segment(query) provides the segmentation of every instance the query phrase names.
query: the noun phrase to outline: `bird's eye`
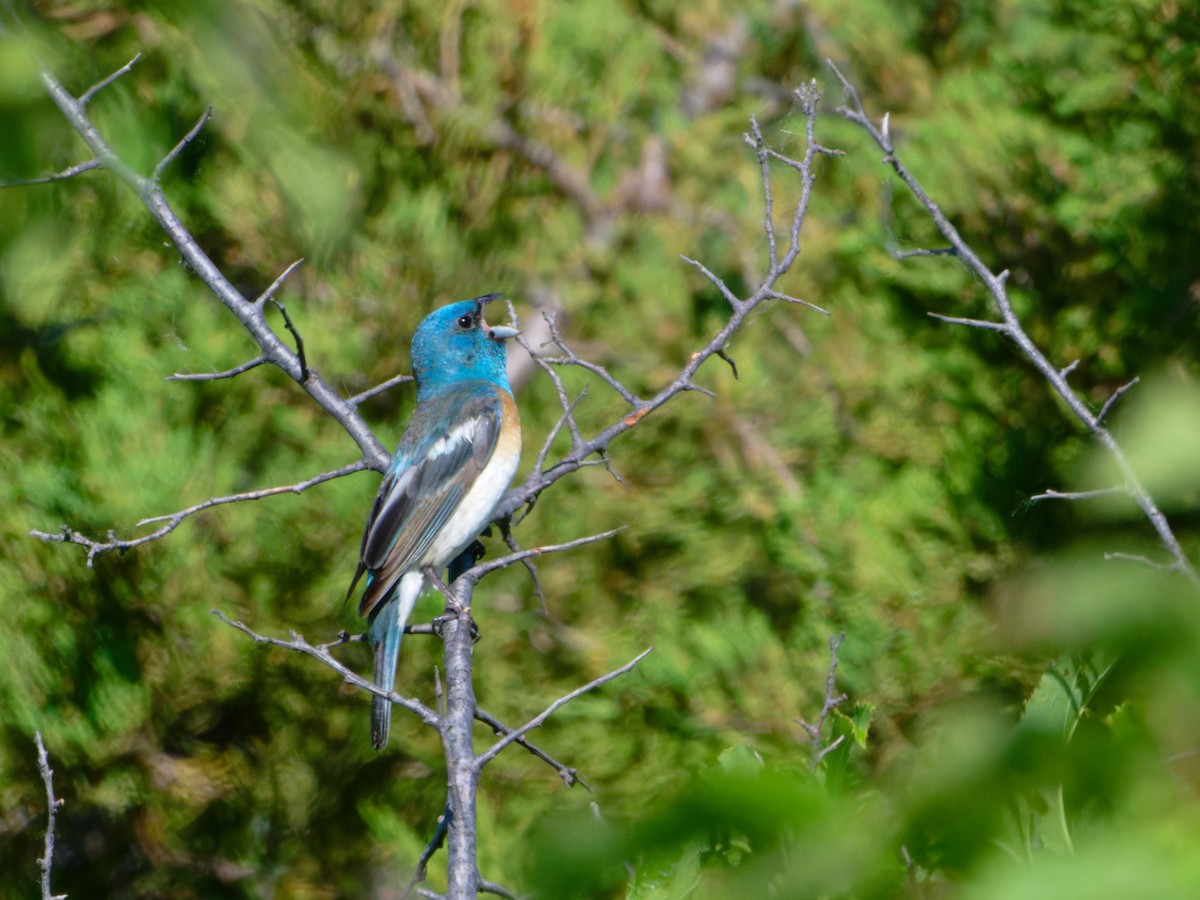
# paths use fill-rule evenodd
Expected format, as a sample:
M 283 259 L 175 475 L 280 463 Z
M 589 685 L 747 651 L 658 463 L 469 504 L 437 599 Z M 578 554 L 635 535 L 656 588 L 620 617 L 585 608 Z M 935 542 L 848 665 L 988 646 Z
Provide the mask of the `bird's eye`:
M 458 325 L 463 329 L 468 329 L 472 327 L 474 323 L 473 317 L 469 315 L 463 315 L 458 320 Z

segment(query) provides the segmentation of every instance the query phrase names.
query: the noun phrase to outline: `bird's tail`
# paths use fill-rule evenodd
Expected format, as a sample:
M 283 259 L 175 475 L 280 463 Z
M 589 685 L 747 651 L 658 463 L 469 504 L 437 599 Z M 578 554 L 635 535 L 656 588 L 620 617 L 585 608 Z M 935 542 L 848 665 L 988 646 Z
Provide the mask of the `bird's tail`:
M 392 597 L 380 606 L 369 624 L 368 633 L 374 653 L 374 680 L 377 685 L 390 691 L 393 688 L 403 630 L 424 585 L 424 576 L 418 572 L 410 572 L 402 577 Z M 372 742 L 375 750 L 382 750 L 386 746 L 389 734 L 391 713 L 391 702 L 385 698 L 372 694 Z

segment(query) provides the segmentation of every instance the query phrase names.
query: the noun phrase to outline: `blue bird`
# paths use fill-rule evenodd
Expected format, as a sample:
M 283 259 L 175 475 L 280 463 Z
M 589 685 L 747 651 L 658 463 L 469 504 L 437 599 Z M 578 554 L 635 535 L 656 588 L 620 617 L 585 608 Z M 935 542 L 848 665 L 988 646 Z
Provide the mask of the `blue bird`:
M 460 554 L 490 522 L 494 510 L 512 482 L 518 463 L 521 444 L 519 417 L 506 374 L 506 340 L 519 333 L 512 327 L 489 327 L 484 318 L 484 305 L 501 295 L 493 294 L 439 308 L 422 320 L 412 339 L 412 363 L 417 392 L 416 409 L 389 465 L 365 529 L 357 571 L 346 596 L 350 597 L 364 571 L 367 575 L 359 612 L 368 619 L 368 636 L 374 655 L 374 681 L 390 691 L 393 687 L 403 629 L 426 583 L 425 569 L 441 570 Z M 372 698 L 372 742 L 377 751 L 387 744 L 392 703 L 374 694 Z

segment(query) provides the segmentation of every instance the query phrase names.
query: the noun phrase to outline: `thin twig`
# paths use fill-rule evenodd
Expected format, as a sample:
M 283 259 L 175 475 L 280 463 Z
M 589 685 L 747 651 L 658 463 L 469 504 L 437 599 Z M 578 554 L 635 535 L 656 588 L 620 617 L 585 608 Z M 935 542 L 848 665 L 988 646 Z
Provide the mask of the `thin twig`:
M 241 294 L 211 260 L 179 218 L 157 182 L 134 171 L 117 154 L 87 114 L 86 105 L 97 92 L 128 72 L 139 56 L 132 61 L 76 98 L 46 69 L 41 72 L 42 83 L 56 105 L 102 166 L 112 172 L 134 192 L 177 249 L 187 265 L 242 324 L 258 345 L 266 362 L 281 369 L 302 386 L 315 402 L 341 425 L 356 443 L 369 467 L 384 472 L 391 456 L 356 411 L 336 390 L 313 372 L 269 326 L 260 307 Z
M 932 312 L 926 314 L 940 321 L 952 324 L 957 324 L 980 329 L 996 331 L 1005 333 L 1009 330 L 1005 323 L 986 320 L 948 316 Z
M 511 731 L 487 750 L 475 757 L 475 770 L 479 771 L 495 758 L 508 746 L 523 737 L 527 732 L 540 726 L 557 710 L 574 699 L 630 671 L 653 650 L 652 645 L 628 663 L 570 692 L 551 703 L 544 711 L 515 730 Z
M 916 257 L 941 256 L 956 256 L 958 252 L 952 247 L 947 248 L 919 249 L 904 251 L 898 251 L 893 254 L 893 258 L 900 261 Z
M 846 638 L 843 631 L 839 636 L 831 636 L 828 641 L 830 661 L 826 680 L 824 702 L 816 723 L 809 724 L 803 720 L 795 720 L 809 735 L 811 752 L 811 765 L 815 768 L 825 757 L 842 743 L 845 734 L 828 744 L 823 746 L 821 742 L 823 728 L 830 713 L 848 698 L 845 693 L 835 695 L 836 687 L 836 671 L 838 663 L 838 651 Z
M 466 571 L 460 578 L 467 578 L 473 583 L 477 582 L 486 574 L 524 560 L 552 553 L 564 552 L 578 547 L 608 539 L 623 530 L 624 526 L 555 545 L 546 545 L 522 550 L 478 564 Z
M 151 533 L 134 539 L 124 540 L 116 538 L 113 530 L 108 531 L 108 541 L 96 541 L 64 524 L 58 533 L 49 533 L 35 529 L 28 532 L 29 536 L 46 542 L 75 544 L 87 548 L 87 567 L 92 568 L 95 556 L 112 551 L 123 552 L 162 538 L 173 531 L 186 519 L 195 514 L 217 506 L 232 503 L 257 500 L 267 497 L 287 493 L 301 493 L 310 487 L 369 468 L 366 462 L 361 459 L 338 469 L 323 473 L 298 483 L 261 489 L 209 499 L 186 509 L 171 513 L 144 519 L 136 524 L 140 527 L 160 522 L 166 523 L 162 527 Z
M 211 373 L 176 373 L 165 377 L 163 381 L 201 381 L 216 380 L 236 377 L 261 365 L 267 360 L 261 355 L 252 360 L 230 369 L 221 372 Z
M 28 186 L 51 183 L 68 179 L 77 175 L 103 167 L 103 163 L 97 159 L 90 159 L 85 162 L 77 164 L 55 174 L 26 179 L 19 179 L 0 183 L 0 188 Z
M 1069 492 L 1062 492 L 1052 489 L 1048 489 L 1043 492 L 1030 497 L 1029 502 L 1035 502 L 1051 499 L 1074 501 L 1092 499 L 1120 494 L 1129 494 L 1128 488 L 1120 486 L 1085 491 Z
M 356 407 L 365 401 L 398 385 L 415 381 L 411 375 L 400 374 L 393 377 L 379 384 L 360 393 L 350 397 L 347 402 L 353 406 Z
M 284 319 L 285 327 L 292 335 L 296 344 L 296 354 L 300 368 L 299 379 L 302 383 L 307 381 L 310 373 L 307 364 L 303 340 L 299 332 L 285 306 L 273 298 L 268 298 L 267 301 L 280 311 Z
M 297 259 L 293 262 L 253 301 L 255 305 L 261 308 L 269 301 L 273 298 L 276 293 L 286 280 L 298 267 L 304 263 L 305 259 L 302 257 Z
M 35 731 L 35 742 L 37 747 L 39 771 L 45 787 L 47 799 L 47 824 L 44 843 L 44 856 L 38 861 L 41 872 L 41 900 L 66 900 L 67 895 L 53 895 L 51 889 L 51 875 L 55 843 L 55 834 L 57 811 L 63 802 L 55 797 L 53 786 L 53 773 L 40 731 Z
M 1135 376 L 1132 380 L 1116 389 L 1114 392 L 1103 405 L 1096 417 L 1098 422 L 1102 422 L 1115 404 L 1125 393 L 1140 382 L 1140 377 Z
M 212 115 L 212 107 L 208 106 L 195 124 L 184 136 L 157 164 L 151 176 L 153 182 L 158 183 L 164 171 L 197 136 Z
M 78 99 L 78 103 L 81 109 L 85 109 L 96 94 L 130 71 L 135 64 L 142 58 L 142 53 L 138 52 L 130 61 L 105 78 L 88 88 Z
M 417 715 L 425 725 L 435 728 L 440 728 L 440 718 L 436 712 L 418 701 L 388 690 L 361 676 L 343 665 L 330 655 L 326 647 L 338 645 L 345 642 L 339 640 L 325 645 L 313 645 L 297 632 L 291 632 L 292 641 L 288 641 L 259 634 L 240 621 L 230 619 L 220 610 L 215 608 L 209 611 L 223 622 L 249 636 L 257 643 L 262 643 L 310 656 L 320 661 L 339 675 L 347 683 L 369 693 L 385 698 Z
M 515 742 L 527 750 L 534 756 L 551 766 L 568 787 L 578 784 L 592 794 L 592 789 L 588 783 L 579 777 L 577 770 L 560 762 L 523 737 L 519 737 Z M 501 721 L 485 711 L 477 707 L 475 711 L 475 719 L 489 726 L 497 736 L 504 736 L 511 733 L 512 729 Z

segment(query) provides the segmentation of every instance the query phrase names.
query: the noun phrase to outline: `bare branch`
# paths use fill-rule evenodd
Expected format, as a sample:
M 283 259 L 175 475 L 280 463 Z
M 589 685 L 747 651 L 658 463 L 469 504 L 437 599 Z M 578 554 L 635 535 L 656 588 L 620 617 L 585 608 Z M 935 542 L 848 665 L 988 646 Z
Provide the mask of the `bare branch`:
M 413 376 L 401 374 L 393 377 L 367 390 L 353 396 L 349 398 L 347 402 L 355 407 L 359 406 L 363 402 L 400 384 L 406 383 L 414 381 Z
M 53 773 L 40 731 L 35 731 L 35 741 L 37 748 L 39 770 L 45 787 L 47 799 L 47 825 L 44 842 L 44 854 L 39 861 L 41 872 L 41 900 L 66 900 L 67 895 L 53 895 L 51 888 L 51 874 L 55 843 L 55 833 L 57 812 L 63 801 L 55 797 L 53 786 Z
M 679 257 L 686 263 L 699 271 L 711 282 L 715 285 L 733 309 L 737 311 L 744 307 L 744 302 L 734 295 L 722 279 L 709 270 L 706 266 L 698 261 L 685 256 Z M 772 260 L 774 253 L 774 243 L 772 234 L 771 248 Z M 778 264 L 773 262 L 773 266 Z
M 1053 489 L 1049 489 L 1039 494 L 1029 497 L 1030 503 L 1049 499 L 1053 499 L 1073 501 L 1098 498 L 1118 494 L 1129 494 L 1129 488 L 1123 486 L 1077 492 L 1060 492 Z
M 632 393 L 602 366 L 579 357 L 565 342 L 553 321 L 553 317 L 548 317 L 547 321 L 551 329 L 551 343 L 565 355 L 561 357 L 550 357 L 537 353 L 526 343 L 521 344 L 536 361 L 540 360 L 548 365 L 559 366 L 576 366 L 599 376 L 630 405 L 636 409 L 645 402 Z
M 522 550 L 476 565 L 460 576 L 470 579 L 472 583 L 477 583 L 484 575 L 517 562 L 551 553 L 561 552 L 607 539 L 622 531 L 623 527 L 576 539 L 561 544 L 549 545 Z
M 1085 427 L 1101 444 L 1116 463 L 1131 495 L 1153 527 L 1162 545 L 1174 561 L 1172 568 L 1182 572 L 1194 583 L 1199 580 L 1163 513 L 1143 485 L 1114 437 L 1103 424 L 1103 415 L 1126 389 L 1121 389 L 1105 406 L 1100 415 L 1093 414 L 1089 406 L 1070 386 L 1066 377 L 1072 367 L 1063 370 L 1053 366 L 1024 330 L 1008 298 L 1006 284 L 1009 274 L 1006 269 L 995 275 L 966 242 L 911 172 L 904 166 L 894 148 L 889 134 L 876 128 L 866 114 L 853 86 L 832 61 L 826 61 L 840 82 L 852 105 L 839 107 L 838 112 L 865 130 L 886 154 L 885 160 L 931 218 L 940 233 L 953 247 L 955 254 L 984 285 L 1001 319 L 1000 323 L 937 316 L 943 320 L 1001 332 L 1013 340 L 1021 351 Z
M 630 671 L 655 648 L 649 647 L 628 663 L 557 699 L 541 713 L 495 743 L 487 750 L 475 757 L 475 770 L 479 771 L 496 757 L 510 744 L 518 740 L 529 731 L 540 726 L 557 710 L 574 699 Z
M 383 697 L 415 714 L 424 724 L 439 729 L 441 720 L 437 713 L 418 701 L 385 689 L 352 671 L 331 656 L 326 647 L 339 645 L 346 642 L 340 640 L 324 645 L 312 645 L 295 631 L 291 632 L 292 641 L 288 641 L 259 634 L 240 621 L 230 619 L 220 610 L 215 608 L 209 611 L 223 622 L 249 636 L 257 643 L 262 643 L 310 656 L 318 660 L 338 674 L 346 682 L 366 692 Z
M 957 256 L 957 251 L 952 247 L 947 248 L 917 249 L 906 251 L 898 251 L 893 254 L 893 258 L 900 261 L 916 257 L 941 256 Z
M 99 92 L 130 71 L 135 64 L 143 57 L 139 51 L 131 60 L 114 72 L 89 88 L 78 98 L 79 108 L 85 109 L 93 97 Z
M 160 539 L 173 531 L 188 517 L 213 507 L 231 503 L 256 500 L 275 495 L 289 493 L 300 493 L 312 486 L 370 468 L 364 460 L 358 461 L 294 484 L 261 489 L 209 499 L 186 509 L 177 512 L 144 519 L 136 524 L 140 527 L 160 522 L 166 523 L 162 527 L 151 533 L 134 539 L 124 540 L 116 538 L 112 530 L 108 532 L 108 541 L 96 541 L 64 525 L 58 533 L 49 533 L 34 529 L 29 532 L 30 536 L 46 542 L 76 544 L 87 548 L 87 566 L 91 569 L 95 557 L 106 552 L 116 551 L 125 552 L 141 545 Z
M 1144 555 L 1121 552 L 1106 552 L 1103 558 L 1107 561 L 1125 561 L 1145 565 L 1159 571 L 1176 571 L 1180 568 L 1176 562 L 1166 563 L 1162 563 L 1155 561 Z
M 747 142 L 755 151 L 759 163 L 764 199 L 764 230 L 767 242 L 769 268 L 774 269 L 778 264 L 773 215 L 773 197 L 770 178 L 769 163 L 771 156 L 756 118 L 751 116 L 751 134 L 745 136 Z M 702 270 L 713 280 L 712 276 L 706 270 Z M 694 261 L 686 260 L 691 264 L 698 266 Z M 736 305 L 732 299 L 730 305 Z
M 513 900 L 518 900 L 518 895 L 506 888 L 494 882 L 480 878 L 478 882 L 478 889 L 480 893 L 487 893 L 496 895 Z
M 518 737 L 515 742 L 525 748 L 533 755 L 554 768 L 559 776 L 568 787 L 578 784 L 585 788 L 591 794 L 592 790 L 589 784 L 579 777 L 577 770 L 561 763 L 530 742 L 524 737 Z M 475 709 L 475 719 L 491 727 L 497 736 L 507 736 L 513 729 L 480 708 Z
M 970 327 L 1007 333 L 1008 327 L 1005 323 L 974 319 L 948 316 L 936 313 L 930 312 L 926 314 L 938 320 L 952 324 L 964 325 Z
M 835 695 L 836 687 L 836 670 L 838 663 L 838 651 L 846 638 L 843 631 L 839 636 L 831 636 L 828 641 L 830 661 L 825 688 L 825 697 L 821 711 L 815 724 L 809 724 L 802 720 L 795 720 L 810 736 L 811 764 L 814 768 L 841 743 L 845 735 L 839 737 L 828 745 L 821 745 L 821 733 L 829 714 L 848 698 L 845 693 Z
M 229 370 L 215 373 L 176 373 L 165 377 L 163 381 L 199 381 L 216 380 L 235 377 L 261 365 L 267 360 L 262 355 Z
M 802 177 L 802 191 L 793 213 L 790 243 L 785 253 L 771 265 L 753 294 L 745 300 L 739 299 L 722 280 L 700 262 L 684 257 L 685 261 L 711 281 L 730 305 L 730 317 L 702 348 L 692 353 L 672 381 L 647 400 L 639 399 L 622 386 L 601 367 L 583 366 L 599 375 L 633 407 L 633 411 L 614 422 L 589 439 L 578 437 L 569 453 L 548 468 L 533 470 L 523 483 L 511 489 L 499 505 L 496 514 L 497 518 L 511 516 L 516 510 L 533 502 L 540 493 L 563 477 L 586 466 L 590 457 L 597 454 L 602 460 L 612 441 L 681 393 L 695 390 L 694 375 L 707 360 L 727 351 L 732 335 L 741 328 L 747 317 L 762 303 L 779 298 L 793 299 L 776 291 L 776 284 L 789 270 L 799 256 L 801 230 L 807 214 L 814 179 L 813 166 L 818 155 L 838 155 L 836 151 L 821 146 L 815 139 L 814 130 L 819 93 L 813 81 L 797 92 L 805 118 L 806 151 L 802 159 L 789 161 Z M 567 356 L 562 360 L 542 359 L 549 365 L 579 365 L 582 361 L 563 346 L 561 337 L 555 336 L 555 343 Z M 769 190 L 770 170 L 762 169 L 767 182 L 764 191 Z M 560 391 L 560 402 L 568 409 L 565 391 Z M 568 418 L 568 426 L 573 428 L 573 419 Z M 751 146 L 757 148 L 755 142 L 748 140 Z M 771 153 L 770 159 L 781 158 Z
M 104 167 L 99 159 L 91 159 L 85 162 L 75 165 L 55 174 L 27 179 L 21 179 L 5 182 L 0 182 L 0 188 L 39 185 L 68 179 L 82 173 Z
M 1125 393 L 1140 382 L 1140 377 L 1134 377 L 1131 381 L 1119 387 L 1108 399 L 1103 405 L 1096 417 L 1098 422 L 1102 422 L 1115 404 Z
M 767 292 L 767 297 L 784 302 L 792 304 L 806 307 L 814 311 L 827 316 L 831 315 L 830 311 L 808 301 L 777 292 L 772 290 Z
M 177 144 L 165 155 L 156 166 L 151 176 L 151 180 L 155 183 L 159 182 L 164 171 L 197 136 L 212 115 L 212 107 L 208 106 L 199 119 Z
M 259 346 L 265 361 L 281 369 L 302 386 L 315 402 L 341 425 L 356 443 L 369 466 L 379 472 L 385 471 L 390 456 L 353 407 L 331 386 L 308 369 L 298 354 L 292 351 L 268 325 L 261 307 L 246 299 L 230 282 L 200 247 L 174 211 L 157 181 L 140 175 L 124 163 L 101 134 L 86 112 L 87 103 L 97 92 L 128 71 L 136 60 L 131 62 L 77 98 L 73 97 L 47 69 L 40 72 L 43 85 L 68 122 L 84 141 L 99 164 L 113 173 L 134 192 L 177 249 L 187 265 L 242 324 Z
M 407 897 L 412 893 L 419 883 L 424 881 L 427 876 L 428 864 L 436 852 L 444 845 L 453 815 L 451 808 L 447 805 L 438 817 L 433 835 L 420 855 L 413 874 L 402 897 Z
M 273 298 L 275 294 L 287 279 L 305 260 L 301 257 L 292 263 L 253 301 L 255 305 L 261 308 L 269 301 Z

